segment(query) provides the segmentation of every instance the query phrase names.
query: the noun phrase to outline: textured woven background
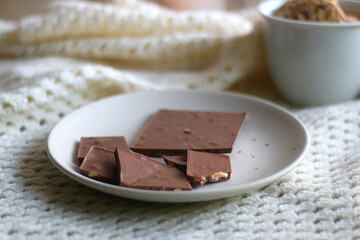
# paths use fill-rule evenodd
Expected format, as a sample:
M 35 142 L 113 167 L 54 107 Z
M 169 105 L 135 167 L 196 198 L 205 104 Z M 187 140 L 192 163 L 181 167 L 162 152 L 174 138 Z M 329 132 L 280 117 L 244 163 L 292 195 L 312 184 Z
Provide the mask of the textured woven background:
M 296 110 L 295 114 L 306 124 L 311 136 L 311 147 L 305 158 L 293 171 L 267 187 L 236 197 L 215 201 L 186 204 L 164 204 L 140 202 L 107 195 L 83 186 L 65 176 L 50 163 L 45 150 L 47 134 L 58 121 L 73 110 L 97 99 L 113 94 L 131 91 L 145 91 L 165 86 L 169 88 L 190 86 L 179 85 L 180 81 L 160 83 L 155 84 L 151 81 L 141 81 L 139 75 L 108 64 L 55 57 L 45 57 L 28 51 L 29 58 L 4 58 L 0 63 L 0 232 L 0 239 L 230 239 L 234 238 L 245 239 L 360 239 L 360 101 L 355 101 L 332 106 Z M 266 71 L 262 67 L 254 72 L 246 68 L 230 76 L 223 72 L 218 77 L 227 80 L 211 90 L 229 88 L 233 91 L 244 92 L 261 96 L 279 103 L 284 103 L 270 80 Z M 195 88 L 209 88 L 198 77 Z M 7 54 L 16 54 L 7 48 Z M 256 40 L 256 32 L 251 34 Z M 29 49 L 27 44 L 23 49 Z

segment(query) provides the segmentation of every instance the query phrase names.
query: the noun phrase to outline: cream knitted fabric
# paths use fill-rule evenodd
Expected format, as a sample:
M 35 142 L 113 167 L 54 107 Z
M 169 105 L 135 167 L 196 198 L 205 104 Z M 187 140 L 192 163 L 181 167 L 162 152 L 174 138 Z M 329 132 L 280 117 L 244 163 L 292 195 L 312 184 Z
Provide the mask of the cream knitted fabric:
M 296 113 L 306 125 L 312 138 L 310 151 L 296 169 L 267 187 L 241 196 L 216 201 L 186 204 L 154 204 L 123 199 L 101 193 L 83 186 L 68 178 L 53 166 L 47 157 L 45 149 L 47 135 L 51 128 L 63 115 L 75 108 L 66 98 L 54 98 L 52 104 L 46 104 L 41 108 L 37 108 L 35 117 L 16 121 L 23 129 L 16 132 L 3 134 L 0 138 L 0 227 L 0 239 L 170 239 L 350 239 L 360 239 L 360 155 L 358 149 L 360 142 L 360 102 L 352 102 L 335 106 L 303 110 Z
M 149 3 L 132 0 L 124 0 L 111 4 L 105 4 L 85 2 L 60 2 L 47 7 L 40 14 L 23 19 L 17 24 L 0 24 L 0 56 L 11 57 L 0 62 L 0 101 L 0 121 L 6 121 L 6 126 L 0 126 L 0 131 L 10 131 L 9 126 L 18 125 L 19 113 L 24 119 L 36 107 L 51 102 L 55 98 L 66 98 L 73 104 L 81 105 L 84 99 L 91 100 L 117 93 L 141 90 L 179 88 L 199 88 L 217 90 L 224 89 L 258 67 L 263 63 L 260 33 L 255 26 L 254 14 L 247 12 L 246 17 L 236 14 L 228 14 L 220 12 L 174 12 Z M 69 57 L 77 57 L 77 61 Z
M 358 150 L 360 143 L 360 102 L 356 101 L 333 106 L 301 110 L 296 113 L 307 127 L 312 138 L 310 151 L 296 169 L 269 186 L 240 196 L 216 201 L 186 204 L 159 204 L 140 202 L 114 197 L 88 188 L 68 178 L 53 166 L 47 156 L 45 149 L 47 135 L 53 126 L 66 114 L 83 105 L 109 95 L 125 92 L 175 88 L 201 88 L 218 90 L 226 87 L 256 67 L 254 61 L 261 56 L 258 33 L 254 32 L 253 23 L 245 18 L 218 13 L 177 13 L 141 2 L 123 0 L 114 5 L 107 5 L 88 3 L 59 3 L 50 7 L 37 16 L 22 20 L 18 25 L 0 23 L 0 55 L 13 57 L 2 59 L 0 63 L 0 239 L 235 239 L 360 239 L 360 155 Z

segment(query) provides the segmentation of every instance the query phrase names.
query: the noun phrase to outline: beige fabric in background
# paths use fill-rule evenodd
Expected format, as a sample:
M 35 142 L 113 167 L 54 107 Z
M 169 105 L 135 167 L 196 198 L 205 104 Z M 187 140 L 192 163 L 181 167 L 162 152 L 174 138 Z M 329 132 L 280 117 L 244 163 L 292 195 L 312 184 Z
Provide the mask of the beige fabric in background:
M 228 88 L 242 78 L 264 66 L 261 32 L 256 26 L 259 18 L 255 10 L 248 10 L 242 14 L 206 11 L 190 12 L 176 12 L 151 3 L 133 0 L 124 0 L 108 4 L 104 4 L 92 2 L 66 1 L 55 3 L 43 9 L 36 15 L 24 18 L 13 24 L 3 25 L 0 36 L 0 55 L 3 59 L 0 63 L 0 121 L 14 122 L 19 112 L 25 115 L 34 106 L 52 101 L 53 96 L 59 97 L 74 98 L 74 92 L 89 100 L 93 100 L 114 94 L 139 90 L 199 88 L 213 90 L 222 90 Z
M 262 0 L 146 0 L 148 1 L 155 2 L 167 7 L 180 10 L 200 9 L 207 10 L 207 9 L 214 10 L 221 10 L 236 11 L 240 10 L 244 8 L 254 7 Z M 45 5 L 58 0 L 12 0 L 11 1 L 5 0 L 0 0 L 0 19 L 5 19 L 14 21 L 29 15 L 35 14 L 40 9 Z M 87 0 L 87 1 L 107 3 L 111 3 L 113 0 Z M 62 1 L 79 1 L 77 0 L 59 0 Z

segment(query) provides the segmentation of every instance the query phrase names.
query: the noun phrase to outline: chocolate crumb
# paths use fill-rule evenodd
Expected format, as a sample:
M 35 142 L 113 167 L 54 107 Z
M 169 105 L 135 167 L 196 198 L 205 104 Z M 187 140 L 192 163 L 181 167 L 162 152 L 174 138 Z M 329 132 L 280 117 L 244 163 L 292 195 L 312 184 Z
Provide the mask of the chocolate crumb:
M 188 129 L 186 129 L 185 128 L 184 133 L 188 134 L 192 132 Z
M 267 143 L 263 144 L 266 146 L 270 146 L 271 145 Z

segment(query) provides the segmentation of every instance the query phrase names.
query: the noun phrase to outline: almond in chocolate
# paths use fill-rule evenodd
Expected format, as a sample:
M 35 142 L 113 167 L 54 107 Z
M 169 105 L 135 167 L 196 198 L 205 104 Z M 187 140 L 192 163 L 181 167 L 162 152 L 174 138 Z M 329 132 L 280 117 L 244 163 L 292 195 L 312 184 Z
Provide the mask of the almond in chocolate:
M 225 181 L 229 179 L 231 175 L 231 165 L 229 156 L 210 153 L 201 152 L 193 151 L 189 150 L 187 156 L 187 175 L 191 182 L 192 183 L 198 185 L 202 185 L 208 182 L 220 182 Z

